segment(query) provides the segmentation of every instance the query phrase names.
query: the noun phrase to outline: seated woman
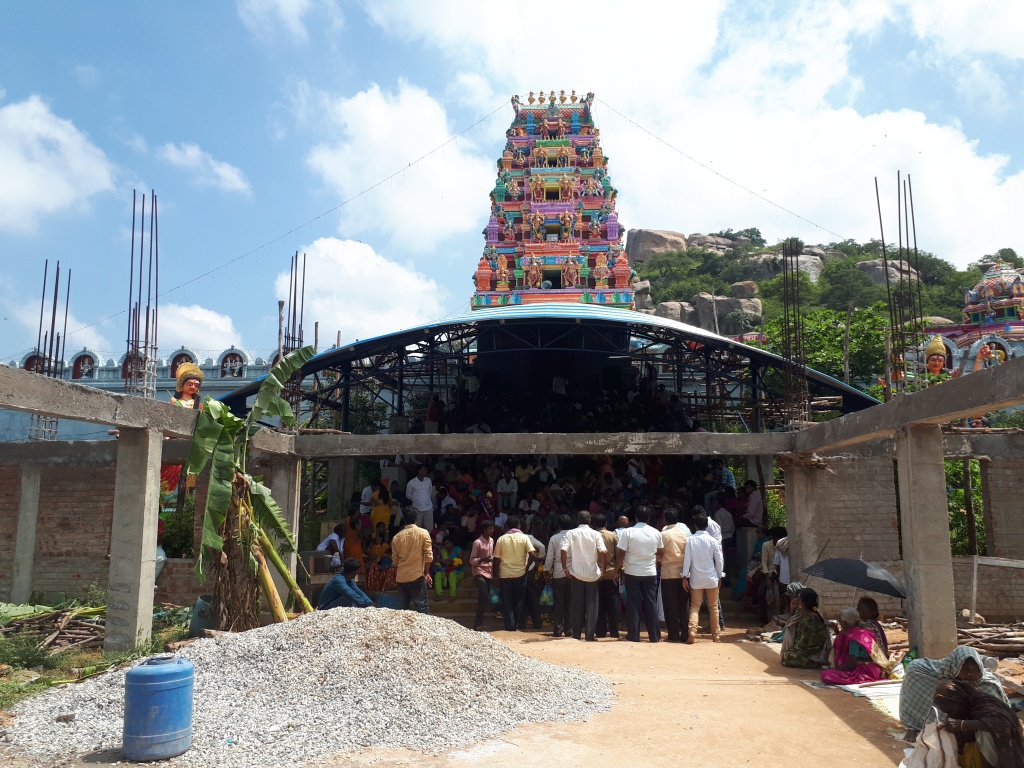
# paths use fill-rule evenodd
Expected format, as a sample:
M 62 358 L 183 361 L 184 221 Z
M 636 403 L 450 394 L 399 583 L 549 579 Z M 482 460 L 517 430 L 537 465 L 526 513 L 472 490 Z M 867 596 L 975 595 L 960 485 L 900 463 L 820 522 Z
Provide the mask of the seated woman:
M 819 669 L 827 663 L 832 645 L 828 628 L 823 618 L 817 611 L 819 599 L 814 589 L 804 588 L 799 590 L 795 601 L 793 614 L 786 624 L 781 660 L 782 666 L 809 669 Z
M 859 626 L 860 616 L 857 610 L 852 607 L 841 609 L 839 621 L 841 629 L 833 643 L 834 658 L 833 669 L 823 670 L 821 674 L 822 682 L 829 685 L 850 685 L 886 679 L 891 671 L 892 666 L 874 634 Z
M 860 619 L 858 626 L 871 632 L 875 637 L 881 646 L 884 655 L 888 657 L 888 648 L 887 639 L 883 628 L 879 622 L 879 612 L 877 604 L 873 598 L 867 597 L 862 597 L 857 604 L 857 610 Z
M 458 583 L 463 573 L 460 547 L 454 545 L 450 537 L 446 536 L 440 546 L 435 549 L 435 558 L 432 567 L 434 574 L 433 578 L 436 595 L 435 599 L 440 600 L 443 595 L 444 588 L 447 586 L 449 590 L 449 602 L 454 601 Z
M 357 511 L 353 511 L 350 515 L 343 545 L 343 553 L 345 558 L 358 560 L 361 565 L 364 561 L 362 515 Z
M 957 679 L 972 683 L 983 693 L 991 695 L 1008 704 L 1009 703 L 996 676 L 986 669 L 978 652 L 971 647 L 959 646 L 942 659 L 916 658 L 907 665 L 900 697 L 900 720 L 908 730 L 906 740 L 912 740 L 922 728 L 931 709 L 934 693 L 937 685 Z
M 938 726 L 953 733 L 956 737 L 960 753 L 959 762 L 961 766 L 982 766 L 994 768 L 1016 768 L 1024 765 L 1024 733 L 1019 719 L 1014 711 L 1004 701 L 981 691 L 972 684 L 961 680 L 954 680 L 939 684 L 935 691 L 933 701 L 935 707 L 948 718 Z

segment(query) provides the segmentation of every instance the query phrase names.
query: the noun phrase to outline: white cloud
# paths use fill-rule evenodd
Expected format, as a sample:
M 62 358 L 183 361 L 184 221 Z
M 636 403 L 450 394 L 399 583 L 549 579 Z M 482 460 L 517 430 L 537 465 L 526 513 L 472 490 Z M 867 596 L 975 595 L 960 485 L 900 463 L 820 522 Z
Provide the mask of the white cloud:
M 315 3 L 310 0 L 236 0 L 239 16 L 244 24 L 254 36 L 264 41 L 271 41 L 278 37 L 282 28 L 293 41 L 304 43 L 308 41 L 307 17 L 316 5 L 326 13 L 328 28 L 335 32 L 342 24 L 342 15 L 339 7 L 331 0 Z
M 13 357 L 19 357 L 35 346 L 39 336 L 40 303 L 27 300 L 9 275 L 0 272 L 0 319 L 3 323 L 4 336 L 8 344 L 20 344 L 22 349 L 8 348 L 0 349 L 4 363 Z M 103 333 L 104 323 L 83 328 L 86 324 L 70 309 L 67 318 L 68 337 L 62 344 L 66 351 L 65 358 L 70 359 L 72 353 L 86 347 L 109 355 L 111 347 L 108 337 Z M 64 328 L 64 292 L 66 276 L 62 276 L 60 295 L 58 301 L 57 333 L 62 333 Z M 47 303 L 45 312 L 43 332 L 48 334 L 51 308 Z M 47 302 L 52 301 L 53 272 L 51 264 Z M 41 281 L 42 271 L 40 266 L 38 277 Z M 72 293 L 72 307 L 75 297 Z
M 385 93 L 376 84 L 350 98 L 337 99 L 331 106 L 337 136 L 311 149 L 306 162 L 342 200 L 352 200 L 341 209 L 340 229 L 345 236 L 378 230 L 389 233 L 393 247 L 414 251 L 434 251 L 441 240 L 483 227 L 480 216 L 482 206 L 486 214 L 487 194 L 493 186 L 494 159 L 478 154 L 473 141 L 463 138 L 452 141 L 444 108 L 425 91 L 400 80 L 397 93 Z
M 159 149 L 158 153 L 161 158 L 175 166 L 192 171 L 194 181 L 200 185 L 213 187 L 223 191 L 247 194 L 251 192 L 250 184 L 240 169 L 228 163 L 217 160 L 194 143 L 183 143 L 179 145 L 168 143 Z
M 967 104 L 975 105 L 989 114 L 998 114 L 1005 113 L 1011 104 L 1005 84 L 999 74 L 983 61 L 976 59 L 965 63 L 955 71 L 955 86 L 957 91 Z
M 0 107 L 0 202 L 0 230 L 32 232 L 43 216 L 67 209 L 84 209 L 93 195 L 113 189 L 114 167 L 98 147 L 70 121 L 56 116 L 38 96 L 31 96 L 27 100 Z
M 182 305 L 170 303 L 161 305 L 159 309 L 159 348 L 163 354 L 183 346 L 213 355 L 232 346 L 242 348 L 242 338 L 231 317 L 199 305 Z
M 320 238 L 302 250 L 306 255 L 305 308 L 304 333 L 307 343 L 312 341 L 314 323 L 320 322 L 321 347 L 330 346 L 339 330 L 343 342 L 374 337 L 441 318 L 444 295 L 437 283 L 409 266 L 396 263 L 375 252 L 370 245 L 350 240 Z M 277 276 L 275 286 L 278 299 L 288 299 L 289 274 L 284 272 Z
M 904 7 L 910 16 L 916 34 L 933 41 L 940 50 L 951 56 L 971 56 L 977 54 L 994 54 L 1016 60 L 1024 59 L 1024 48 L 1020 45 L 1024 34 L 1024 13 L 1018 3 L 1001 0 L 973 0 L 967 3 L 960 0 L 894 0 L 894 5 Z
M 0 87 L 0 100 L 4 99 L 6 96 L 6 91 L 1 85 Z
M 595 111 L 624 225 L 691 232 L 757 226 L 770 239 L 796 234 L 809 242 L 827 242 L 839 235 L 863 241 L 879 235 L 872 179 L 877 175 L 883 191 L 887 234 L 894 235 L 896 170 L 913 175 L 919 245 L 961 266 L 1001 246 L 1021 247 L 1016 213 L 1024 199 L 1024 177 L 1006 157 L 979 154 L 977 143 L 956 124 L 937 124 L 924 113 L 907 110 L 867 114 L 834 104 L 837 97 L 849 100 L 863 86 L 860 74 L 850 69 L 851 49 L 895 19 L 901 24 L 903 0 L 804 0 L 798 3 L 658 5 L 657 17 L 611 2 L 588 6 L 588 13 L 615 32 L 613 46 L 575 47 L 552 68 L 551 56 L 519 54 L 510 68 L 508 47 L 496 46 L 477 30 L 502 28 L 503 8 L 486 3 L 427 5 L 411 1 L 366 4 L 366 13 L 388 33 L 435 48 L 457 72 L 470 71 L 484 79 L 473 90 L 526 94 L 526 88 L 579 86 L 576 93 L 597 90 Z M 943 3 L 943 14 L 928 14 L 917 4 L 920 34 L 953 35 L 958 17 L 953 0 Z M 526 3 L 516 7 L 523 19 L 543 13 L 546 28 L 558 29 L 578 22 L 576 9 Z M 993 79 L 983 67 L 975 70 L 975 98 L 998 99 Z M 1019 29 L 1015 11 L 1004 10 L 995 16 Z M 475 202 L 478 228 L 485 222 L 485 197 Z M 831 231 L 824 231 L 780 209 L 785 208 Z M 705 164 L 706 169 L 687 159 L 666 143 Z M 774 207 L 724 177 L 776 203 Z M 966 35 L 979 22 L 973 18 L 965 22 Z M 990 90 L 978 93 L 978 80 Z

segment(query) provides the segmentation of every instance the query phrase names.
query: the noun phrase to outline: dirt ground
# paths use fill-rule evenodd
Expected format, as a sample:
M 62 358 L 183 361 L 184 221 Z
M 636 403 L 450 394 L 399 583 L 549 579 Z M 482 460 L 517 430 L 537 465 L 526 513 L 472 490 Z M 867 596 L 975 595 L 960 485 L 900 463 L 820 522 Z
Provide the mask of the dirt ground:
M 676 766 L 696 760 L 705 768 L 784 764 L 789 768 L 819 768 L 824 765 L 856 765 L 863 768 L 896 766 L 903 757 L 903 746 L 886 733 L 899 725 L 873 709 L 868 700 L 842 691 L 809 689 L 798 681 L 818 678 L 815 671 L 784 669 L 779 663 L 778 649 L 747 641 L 744 630 L 726 629 L 722 644 L 714 644 L 703 634 L 696 645 L 635 643 L 604 639 L 591 644 L 534 632 L 517 633 L 493 632 L 493 636 L 518 651 L 544 661 L 599 672 L 612 682 L 616 696 L 611 708 L 587 721 L 528 724 L 470 746 L 431 756 L 411 751 L 374 750 L 317 758 L 321 768 L 358 768 L 369 766 L 432 768 L 481 765 L 490 768 L 548 768 L 552 765 Z M 125 763 L 118 750 L 60 763 L 65 767 Z M 39 764 L 6 754 L 3 759 L 10 768 L 35 768 Z
M 886 731 L 899 725 L 873 709 L 868 700 L 839 690 L 812 690 L 798 681 L 817 678 L 817 672 L 781 668 L 777 651 L 758 643 L 742 642 L 743 631 L 727 629 L 723 644 L 713 644 L 706 635 L 696 645 L 631 643 L 607 639 L 592 644 L 543 634 L 494 632 L 494 636 L 518 651 L 544 661 L 598 672 L 613 681 L 615 701 L 611 709 L 585 722 L 529 724 L 471 746 L 436 755 L 388 751 L 372 751 L 320 761 L 325 768 L 384 765 L 429 767 L 486 765 L 490 768 L 548 768 L 552 765 L 671 766 L 697 761 L 706 768 L 784 764 L 789 768 L 819 768 L 824 765 L 856 765 L 866 768 L 898 765 L 904 750 Z

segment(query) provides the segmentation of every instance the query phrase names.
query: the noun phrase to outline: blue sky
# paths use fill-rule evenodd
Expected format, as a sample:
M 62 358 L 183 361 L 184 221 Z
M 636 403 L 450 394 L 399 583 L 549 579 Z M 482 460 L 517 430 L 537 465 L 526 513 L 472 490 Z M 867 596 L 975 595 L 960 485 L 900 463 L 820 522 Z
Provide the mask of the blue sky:
M 550 89 L 597 93 L 596 111 L 624 225 L 695 233 L 757 226 L 771 240 L 795 234 L 812 243 L 877 236 L 873 178 L 881 180 L 888 231 L 894 231 L 896 171 L 913 175 L 919 245 L 961 266 L 1005 246 L 1023 253 L 1024 149 L 1019 117 L 1024 108 L 1024 10 L 1011 2 L 947 0 L 797 0 L 759 3 L 725 2 L 551 4 L 452 3 L 242 0 L 167 4 L 12 2 L 0 5 L 0 361 L 19 359 L 35 342 L 44 258 L 73 270 L 68 351 L 89 347 L 109 358 L 124 351 L 132 190 L 156 190 L 160 201 L 161 351 L 187 345 L 206 358 L 233 343 L 265 356 L 276 344 L 276 301 L 285 295 L 289 259 L 296 250 L 307 253 L 306 336 L 319 320 L 321 344 L 364 338 L 466 310 L 495 166 L 511 116 L 510 95 Z

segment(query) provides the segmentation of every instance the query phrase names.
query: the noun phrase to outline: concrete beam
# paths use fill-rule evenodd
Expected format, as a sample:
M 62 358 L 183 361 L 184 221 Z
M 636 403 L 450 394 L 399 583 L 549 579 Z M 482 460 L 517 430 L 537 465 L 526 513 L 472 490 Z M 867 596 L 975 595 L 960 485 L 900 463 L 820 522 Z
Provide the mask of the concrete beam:
M 155 429 L 169 436 L 191 437 L 197 417 L 195 411 L 172 406 L 168 403 L 131 396 L 111 393 L 88 386 L 50 378 L 20 369 L 0 365 L 0 408 L 33 413 L 83 422 L 109 425 L 120 428 L 136 428 Z
M 299 435 L 295 437 L 295 454 L 306 458 L 361 457 L 404 455 L 475 455 L 541 454 L 576 455 L 711 455 L 734 456 L 757 455 L 769 456 L 793 450 L 793 434 L 778 433 L 541 433 L 496 434 L 343 435 Z
M 947 460 L 969 458 L 992 459 L 1024 459 L 1024 434 L 1005 434 L 950 434 L 944 435 L 943 444 L 943 451 Z
M 290 456 L 295 455 L 295 435 L 269 430 L 264 428 L 254 434 L 250 441 L 250 450 L 252 454 L 282 455 Z
M 903 555 L 909 610 L 909 647 L 918 647 L 922 656 L 930 658 L 942 658 L 957 645 L 952 557 L 950 548 L 948 515 L 941 428 L 937 425 L 915 425 L 908 425 L 897 440 L 897 463 Z
M 151 635 L 159 503 L 161 451 L 164 441 L 160 432 L 154 429 L 122 429 L 118 443 L 110 553 L 105 651 L 129 650 L 149 640 Z
M 14 558 L 10 602 L 15 603 L 30 603 L 36 543 L 36 534 L 39 508 L 42 466 L 38 464 L 22 464 L 19 512 L 14 551 Z
M 941 424 L 974 415 L 998 410 L 1024 403 L 1024 358 L 1017 358 L 998 366 L 947 381 L 923 391 L 895 397 L 892 401 L 807 428 L 796 434 L 796 451 L 800 453 L 830 451 L 895 435 L 902 426 L 908 424 Z

